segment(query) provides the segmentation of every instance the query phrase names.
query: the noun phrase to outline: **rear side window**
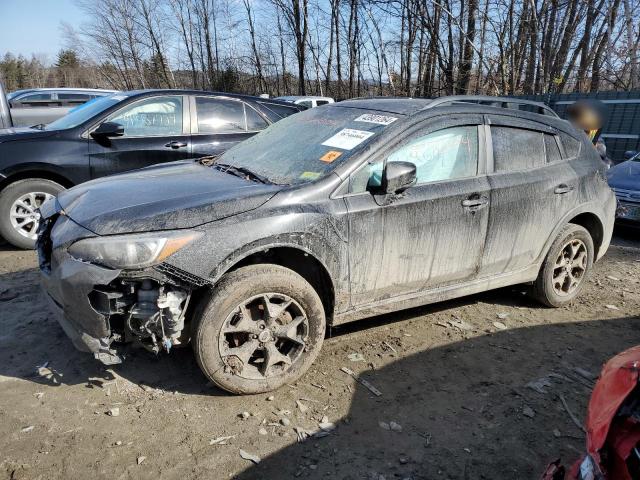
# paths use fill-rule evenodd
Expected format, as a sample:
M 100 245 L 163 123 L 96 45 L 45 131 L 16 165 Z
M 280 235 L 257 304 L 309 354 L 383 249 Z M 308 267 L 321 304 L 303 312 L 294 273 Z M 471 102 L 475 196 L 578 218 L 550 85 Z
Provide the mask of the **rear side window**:
M 325 105 L 329 103 L 328 101 L 324 100 L 317 100 L 316 103 L 317 106 Z
M 580 142 L 574 138 L 567 134 L 561 132 L 560 135 L 565 154 L 565 158 L 576 158 L 580 151 Z
M 242 133 L 246 131 L 245 117 L 244 112 L 244 104 L 239 101 L 200 97 L 196 97 L 196 107 L 199 133 Z
M 289 106 L 267 102 L 257 102 L 265 108 L 276 114 L 278 117 L 283 118 L 289 116 L 298 112 L 299 110 L 297 107 Z
M 561 156 L 556 137 L 555 135 L 548 134 L 544 134 L 545 147 L 547 162 L 549 163 L 561 160 Z
M 86 94 L 72 93 L 58 93 L 58 99 L 61 100 L 70 100 L 74 101 L 85 102 L 89 100 L 90 99 L 90 95 Z
M 492 126 L 491 129 L 495 172 L 504 172 L 524 170 L 537 167 L 545 164 L 544 146 L 543 133 L 531 130 L 510 127 Z

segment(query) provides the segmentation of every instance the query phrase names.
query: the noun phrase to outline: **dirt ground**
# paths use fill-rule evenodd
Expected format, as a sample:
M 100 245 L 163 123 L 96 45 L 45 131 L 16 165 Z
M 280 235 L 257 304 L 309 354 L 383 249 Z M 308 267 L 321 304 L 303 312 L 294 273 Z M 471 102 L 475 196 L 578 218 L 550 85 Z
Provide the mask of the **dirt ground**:
M 290 478 L 387 479 L 536 479 L 549 461 L 561 456 L 566 463 L 576 458 L 584 447 L 583 432 L 573 424 L 560 398 L 579 419 L 583 419 L 593 382 L 603 362 L 614 354 L 640 342 L 640 235 L 634 231 L 618 231 L 608 255 L 596 265 L 587 289 L 575 304 L 563 309 L 545 309 L 528 298 L 520 288 L 503 289 L 435 305 L 386 315 L 332 330 L 313 369 L 298 382 L 268 395 L 233 397 L 206 383 L 189 348 L 156 357 L 144 351 L 133 352 L 125 364 L 112 369 L 103 368 L 88 355 L 76 352 L 56 322 L 49 316 L 39 290 L 35 254 L 0 247 L 0 479 L 101 478 L 189 479 L 194 478 L 286 479 Z M 379 398 L 340 369 L 347 367 L 383 393 Z M 318 432 L 321 422 L 329 435 L 298 441 L 298 437 Z M 240 450 L 263 459 L 258 465 L 241 457 Z

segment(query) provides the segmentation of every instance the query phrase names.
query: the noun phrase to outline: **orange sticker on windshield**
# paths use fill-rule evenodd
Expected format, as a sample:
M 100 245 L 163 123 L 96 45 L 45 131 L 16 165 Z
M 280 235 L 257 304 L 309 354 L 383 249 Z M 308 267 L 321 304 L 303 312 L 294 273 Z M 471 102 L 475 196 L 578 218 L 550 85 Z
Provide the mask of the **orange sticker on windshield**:
M 338 151 L 334 151 L 333 150 L 326 152 L 321 158 L 320 156 L 320 160 L 327 163 L 331 163 L 336 160 L 336 159 L 342 155 L 342 152 Z

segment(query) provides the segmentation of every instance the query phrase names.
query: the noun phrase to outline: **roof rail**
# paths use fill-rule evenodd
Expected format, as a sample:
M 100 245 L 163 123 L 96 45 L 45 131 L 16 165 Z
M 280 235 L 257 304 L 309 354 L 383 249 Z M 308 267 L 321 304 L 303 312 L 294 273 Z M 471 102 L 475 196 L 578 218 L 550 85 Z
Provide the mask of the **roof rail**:
M 559 118 L 555 111 L 543 103 L 522 99 L 510 97 L 505 97 L 478 95 L 457 95 L 453 96 L 440 97 L 435 99 L 424 108 L 427 109 L 450 104 L 461 103 L 482 103 L 486 102 L 492 106 L 504 108 L 512 108 L 507 104 L 527 105 L 537 107 L 539 114 L 548 115 Z

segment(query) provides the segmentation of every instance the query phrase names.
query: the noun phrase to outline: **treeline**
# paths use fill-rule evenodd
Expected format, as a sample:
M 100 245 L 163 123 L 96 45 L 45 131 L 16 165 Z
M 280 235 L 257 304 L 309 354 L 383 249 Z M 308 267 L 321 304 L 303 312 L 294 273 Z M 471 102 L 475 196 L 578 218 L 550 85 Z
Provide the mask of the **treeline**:
M 64 26 L 68 47 L 50 67 L 36 58 L 30 60 L 5 57 L 0 64 L 0 74 L 9 89 L 28 86 L 96 86 L 123 89 L 146 88 L 191 88 L 277 95 L 292 94 L 321 94 L 342 98 L 371 95 L 399 95 L 432 96 L 461 93 L 521 94 L 639 89 L 640 0 L 206 0 L 79 0 L 78 7 L 86 13 L 87 22 L 79 27 Z

